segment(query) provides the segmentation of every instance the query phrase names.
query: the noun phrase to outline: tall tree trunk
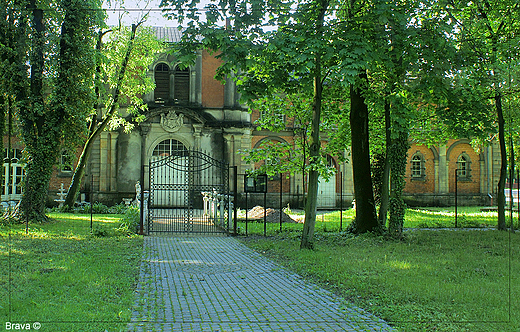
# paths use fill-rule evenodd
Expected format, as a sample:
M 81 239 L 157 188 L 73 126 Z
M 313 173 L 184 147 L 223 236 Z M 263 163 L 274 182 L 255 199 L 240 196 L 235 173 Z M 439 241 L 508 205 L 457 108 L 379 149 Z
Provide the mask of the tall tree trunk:
M 362 233 L 373 231 L 377 231 L 379 225 L 376 214 L 371 175 L 369 141 L 369 129 L 368 108 L 362 93 L 368 83 L 367 71 L 363 71 L 359 76 L 360 81 L 358 86 L 351 85 L 350 94 L 351 103 L 350 116 L 353 176 L 354 188 L 356 203 L 356 215 L 353 232 Z
M 55 142 L 51 145 L 52 149 L 46 144 L 48 138 L 41 133 L 45 127 L 45 118 L 42 116 L 34 116 L 35 113 L 44 114 L 45 106 L 43 92 L 44 48 L 45 43 L 44 34 L 44 21 L 43 10 L 36 8 L 36 1 L 32 0 L 29 5 L 32 10 L 32 24 L 33 28 L 32 51 L 30 58 L 31 63 L 30 92 L 30 105 L 23 105 L 20 114 L 22 120 L 24 140 L 30 157 L 26 167 L 26 171 L 24 191 L 20 205 L 22 217 L 40 221 L 46 220 L 45 211 L 45 206 L 49 181 L 52 171 L 52 166 L 55 162 L 51 159 L 56 155 L 54 146 Z
M 316 71 L 314 79 L 314 96 L 311 129 L 311 137 L 309 143 L 309 159 L 311 164 L 319 162 L 320 154 L 320 139 L 319 130 L 321 115 L 322 93 L 321 70 L 321 66 L 320 55 L 316 55 Z M 311 249 L 314 247 L 313 240 L 317 207 L 317 196 L 318 190 L 319 172 L 314 168 L 309 171 L 308 192 L 305 208 L 305 218 L 300 248 Z
M 507 173 L 507 155 L 505 137 L 505 120 L 503 114 L 502 101 L 502 97 L 500 92 L 496 92 L 495 97 L 495 104 L 497 112 L 498 123 L 499 127 L 499 142 L 501 157 L 500 173 L 497 191 L 498 219 L 498 230 L 506 230 L 505 215 L 505 194 L 504 192 Z
M 389 157 L 391 141 L 390 104 L 388 100 L 385 100 L 384 112 L 385 122 L 385 153 L 384 166 L 382 178 L 381 183 L 380 200 L 380 204 L 378 218 L 379 222 L 382 227 L 386 227 L 388 211 L 389 204 L 390 184 L 390 162 Z
M 0 109 L 1 107 L 0 114 L 0 137 L 3 137 L 0 141 L 0 151 L 4 151 L 4 145 L 3 141 L 5 125 L 5 116 L 10 110 L 11 105 L 9 96 L 6 97 L 6 94 L 3 94 L 0 90 Z M 0 173 L 0 183 L 4 183 L 3 179 L 4 171 L 3 169 Z M 0 195 L 4 194 L 0 190 Z
M 77 197 L 81 188 L 81 183 L 86 171 L 86 166 L 90 156 L 93 145 L 93 138 L 91 137 L 86 142 L 75 169 L 71 183 L 63 206 L 69 208 L 73 207 Z
M 85 173 L 86 165 L 95 140 L 104 130 L 118 109 L 117 107 L 119 100 L 121 90 L 128 63 L 130 59 L 136 34 L 137 28 L 145 21 L 142 21 L 137 24 L 133 24 L 132 27 L 131 34 L 124 58 L 118 73 L 118 78 L 109 109 L 99 125 L 97 127 L 95 124 L 97 120 L 94 114 L 92 121 L 91 130 L 83 148 L 83 151 L 76 167 L 73 178 L 65 199 L 64 206 L 68 208 L 72 208 L 80 190 L 80 188 L 82 179 Z M 97 47 L 101 49 L 101 42 L 102 34 L 100 34 Z
M 49 148 L 49 142 L 55 143 L 56 140 L 49 140 L 45 138 L 40 138 L 32 147 L 30 152 L 31 158 L 26 167 L 26 172 L 24 190 L 20 206 L 24 218 L 29 218 L 29 220 L 41 222 L 47 220 L 45 213 L 46 203 L 48 195 L 48 188 L 53 169 L 57 156 L 57 150 L 53 151 Z
M 390 204 L 390 215 L 388 231 L 390 235 L 395 238 L 401 238 L 403 230 L 406 205 L 402 197 L 402 193 L 405 185 L 405 176 L 407 161 L 407 152 L 409 147 L 408 138 L 408 133 L 405 131 L 401 131 L 396 138 L 392 140 L 391 149 L 389 155 L 389 159 L 391 167 L 391 181 Z
M 321 54 L 319 50 L 315 54 L 315 63 L 313 83 L 314 87 L 313 106 L 311 125 L 311 137 L 309 143 L 309 160 L 310 164 L 319 163 L 320 157 L 320 129 L 322 98 L 322 89 L 323 87 L 321 69 Z M 309 172 L 308 193 L 305 208 L 305 218 L 300 247 L 302 249 L 314 249 L 314 244 L 313 239 L 315 227 L 317 204 L 319 173 L 316 169 L 312 168 Z M 328 0 L 321 0 L 318 4 L 320 9 L 316 23 L 316 32 L 317 36 L 322 36 L 322 30 L 324 22 L 324 16 L 329 4 Z
M 89 135 L 86 141 L 76 167 L 63 205 L 65 209 L 69 209 L 73 207 L 81 188 L 81 183 L 86 171 L 87 162 L 88 162 L 92 148 L 93 137 L 96 127 L 96 115 L 101 114 L 100 97 L 100 90 L 98 85 L 96 83 L 95 92 L 96 99 L 94 107 L 97 111 L 92 116 L 89 128 L 88 135 Z M 102 30 L 99 30 L 96 45 L 96 51 L 101 53 L 102 45 L 102 40 L 105 34 L 111 31 L 102 32 Z M 95 82 L 101 77 L 101 63 L 96 63 Z

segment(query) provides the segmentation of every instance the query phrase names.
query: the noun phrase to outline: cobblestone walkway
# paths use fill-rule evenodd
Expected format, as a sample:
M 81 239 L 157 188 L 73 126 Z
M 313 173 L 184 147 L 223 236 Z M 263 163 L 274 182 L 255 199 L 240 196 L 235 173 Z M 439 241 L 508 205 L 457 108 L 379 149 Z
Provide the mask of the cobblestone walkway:
M 234 238 L 224 236 L 202 237 L 145 237 L 145 251 L 147 256 L 142 265 L 139 285 L 137 291 L 139 296 L 129 329 L 131 331 L 394 331 L 385 322 L 366 312 L 343 301 L 329 292 L 303 280 L 297 275 L 291 273 L 251 250 Z

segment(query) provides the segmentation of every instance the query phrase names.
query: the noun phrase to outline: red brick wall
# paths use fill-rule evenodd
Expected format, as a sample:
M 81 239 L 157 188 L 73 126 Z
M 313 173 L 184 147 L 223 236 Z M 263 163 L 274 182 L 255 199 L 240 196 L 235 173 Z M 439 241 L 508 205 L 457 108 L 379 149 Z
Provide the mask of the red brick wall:
M 471 169 L 471 176 L 469 181 L 459 181 L 457 185 L 458 193 L 461 193 L 461 194 L 478 193 L 480 192 L 480 162 L 479 162 L 479 156 L 470 145 L 466 143 L 459 143 L 459 144 L 453 145 L 455 141 L 449 141 L 450 145 L 448 148 L 449 149 L 449 155 L 447 157 L 449 161 L 449 191 L 451 193 L 455 192 L 455 171 L 458 165 L 457 165 L 458 158 L 463 153 L 467 154 L 471 160 L 470 169 Z M 453 145 L 452 149 L 449 148 L 451 146 Z
M 24 146 L 23 142 L 17 137 L 11 137 L 11 148 L 14 149 L 18 149 L 23 150 Z M 4 150 L 8 148 L 9 140 L 8 136 L 4 136 L 3 139 Z M 4 155 L 2 150 L 2 159 Z
M 59 166 L 55 166 L 49 183 L 49 190 L 56 191 L 60 189 L 62 183 L 64 184 L 64 188 L 67 189 L 70 185 L 72 178 L 72 173 L 67 173 L 69 174 L 59 172 Z M 11 137 L 11 148 L 15 149 L 24 150 L 24 145 L 22 140 L 16 137 Z M 3 141 L 5 150 L 8 146 L 8 141 L 10 139 L 6 136 L 4 136 Z M 79 158 L 81 154 L 81 150 L 77 150 L 75 161 L 74 167 L 75 167 Z M 3 157 L 3 150 L 2 155 Z
M 206 51 L 202 51 L 202 106 L 210 108 L 222 108 L 224 105 L 224 85 L 220 82 L 214 78 L 217 68 L 220 66 L 221 62 L 220 60 L 215 58 L 215 54 L 210 54 Z
M 73 173 L 64 173 L 60 172 L 59 165 L 55 166 L 50 180 L 49 189 L 51 191 L 59 191 L 62 182 L 64 184 L 64 188 L 67 190 L 72 180 Z M 75 156 L 73 171 L 74 171 L 78 161 L 81 154 L 81 148 L 76 153 L 76 158 Z M 84 178 L 81 184 L 84 184 L 85 180 Z
M 431 149 L 426 146 L 413 144 L 408 151 L 406 171 L 405 177 L 406 181 L 404 192 L 409 193 L 433 193 L 435 190 L 435 178 L 434 159 L 434 155 Z M 424 179 L 412 179 L 411 174 L 411 159 L 417 152 L 421 153 L 424 157 L 425 175 Z

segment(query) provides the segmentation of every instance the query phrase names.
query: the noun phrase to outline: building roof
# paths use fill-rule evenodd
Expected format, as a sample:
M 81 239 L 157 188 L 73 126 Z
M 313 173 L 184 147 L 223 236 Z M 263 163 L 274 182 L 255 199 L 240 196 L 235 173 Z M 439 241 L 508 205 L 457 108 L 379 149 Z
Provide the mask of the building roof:
M 171 43 L 175 43 L 180 41 L 181 39 L 182 33 L 180 29 L 179 31 L 179 27 L 163 27 L 153 26 L 152 29 L 154 29 L 157 38 L 160 40 Z

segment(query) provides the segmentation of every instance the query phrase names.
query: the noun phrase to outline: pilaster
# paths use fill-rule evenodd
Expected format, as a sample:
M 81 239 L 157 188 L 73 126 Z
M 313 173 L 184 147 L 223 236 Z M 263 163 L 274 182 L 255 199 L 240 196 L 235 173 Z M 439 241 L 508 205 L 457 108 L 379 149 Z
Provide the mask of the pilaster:
M 100 162 L 99 169 L 99 186 L 98 190 L 101 192 L 105 192 L 109 191 L 108 184 L 109 183 L 107 175 L 109 169 L 108 165 L 109 159 L 107 148 L 109 145 L 109 132 L 102 132 L 99 137 Z
M 449 161 L 447 155 L 447 147 L 448 146 L 444 145 L 439 147 L 439 176 L 438 174 L 439 180 L 439 192 L 442 193 L 448 193 L 449 191 Z
M 228 154 L 226 159 L 230 166 L 232 166 L 236 165 L 235 162 L 235 156 L 234 139 L 234 135 L 228 133 L 224 133 L 223 135 L 225 147 Z
M 194 87 L 193 91 L 195 92 L 195 103 L 199 105 L 202 105 L 202 51 L 198 51 L 197 56 L 195 63 L 195 74 L 196 72 L 194 83 Z
M 140 156 L 141 172 L 141 181 L 142 181 L 141 185 L 144 190 L 149 190 L 149 178 L 147 173 L 146 175 L 144 171 L 147 165 L 148 159 L 146 154 L 147 149 L 146 149 L 148 142 L 147 143 L 148 134 L 150 133 L 151 125 L 148 123 L 141 123 L 139 127 L 140 131 L 141 139 L 141 152 Z
M 194 143 L 194 147 L 196 150 L 200 150 L 201 148 L 201 140 L 203 125 L 201 124 L 192 124 L 193 130 Z
M 119 133 L 117 132 L 111 132 L 110 136 L 110 143 L 109 141 L 110 147 L 109 151 L 110 153 L 110 159 L 109 163 L 110 171 L 110 191 L 116 191 L 118 190 L 117 183 L 117 144 Z

